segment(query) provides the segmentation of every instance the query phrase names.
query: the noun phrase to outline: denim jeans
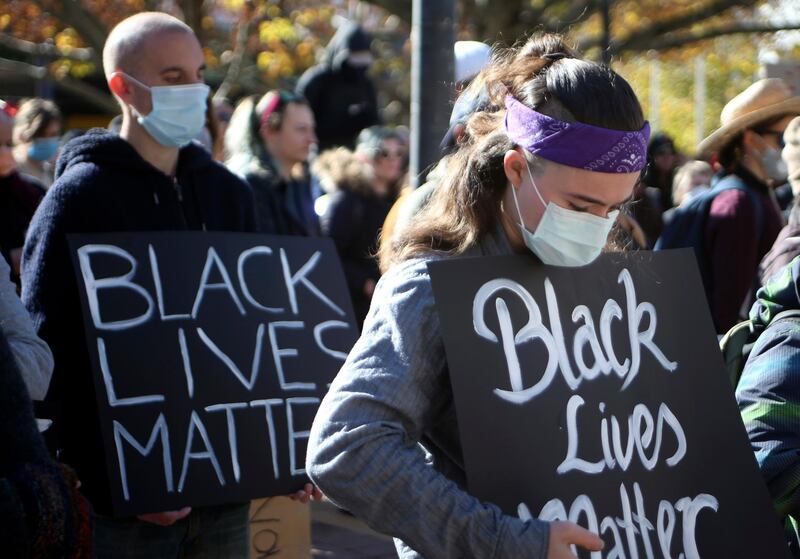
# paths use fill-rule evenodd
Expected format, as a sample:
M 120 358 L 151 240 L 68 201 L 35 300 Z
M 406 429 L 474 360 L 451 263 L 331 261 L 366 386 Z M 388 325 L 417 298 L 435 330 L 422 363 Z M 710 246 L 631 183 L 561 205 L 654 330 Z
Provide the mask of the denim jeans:
M 159 526 L 134 519 L 117 519 L 96 515 L 94 521 L 93 552 L 96 559 L 235 559 L 248 557 L 250 548 L 248 524 L 249 520 L 249 503 L 241 504 L 196 508 L 185 518 L 168 527 Z

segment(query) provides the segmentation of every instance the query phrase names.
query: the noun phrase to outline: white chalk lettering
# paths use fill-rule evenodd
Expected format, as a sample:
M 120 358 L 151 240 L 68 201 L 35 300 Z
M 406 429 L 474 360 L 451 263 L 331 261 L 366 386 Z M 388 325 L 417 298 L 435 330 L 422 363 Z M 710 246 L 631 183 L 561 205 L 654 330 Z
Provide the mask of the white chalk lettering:
M 325 345 L 322 339 L 322 334 L 329 329 L 349 329 L 350 325 L 346 322 L 335 320 L 329 320 L 316 325 L 313 331 L 315 341 L 318 347 L 325 353 L 333 357 L 342 361 L 346 361 L 348 354 L 345 352 L 339 351 L 332 349 Z
M 206 291 L 211 290 L 217 290 L 221 289 L 226 291 L 242 316 L 246 315 L 245 309 L 234 288 L 227 270 L 217 252 L 213 247 L 209 247 L 206 260 L 192 310 L 191 316 L 196 319 L 203 301 Z M 209 278 L 215 266 L 223 279 L 221 283 L 209 283 Z
M 202 328 L 197 328 L 197 332 L 200 338 L 211 351 L 220 359 L 239 381 L 248 391 L 252 391 L 258 379 L 259 371 L 261 367 L 261 360 L 264 332 L 264 325 L 260 323 L 257 329 L 255 346 L 249 378 L 245 377 L 243 373 L 230 357 L 221 350 L 210 338 Z M 272 325 L 270 325 L 270 333 L 272 329 Z
M 276 438 L 276 433 L 272 411 L 272 406 L 283 405 L 283 400 L 279 399 L 263 399 L 249 402 L 251 407 L 263 406 L 265 410 L 265 414 L 268 428 L 270 447 L 273 469 L 273 473 L 276 480 L 280 478 L 280 473 L 278 463 L 278 458 Z
M 286 411 L 288 428 L 289 442 L 290 471 L 292 476 L 300 475 L 304 475 L 306 472 L 305 468 L 298 468 L 297 464 L 296 441 L 300 439 L 307 439 L 310 434 L 310 430 L 302 431 L 295 431 L 293 405 L 316 405 L 320 403 L 320 398 L 300 397 L 286 399 Z M 304 463 L 304 460 L 300 463 Z
M 650 302 L 637 302 L 635 287 L 628 269 L 623 269 L 617 281 L 625 288 L 628 334 L 628 341 L 631 347 L 631 358 L 620 363 L 613 346 L 611 325 L 614 320 L 623 321 L 622 307 L 610 298 L 601 312 L 598 338 L 598 329 L 586 305 L 577 305 L 572 311 L 572 321 L 578 325 L 572 341 L 572 360 L 576 363 L 577 373 L 573 370 L 561 321 L 558 299 L 550 279 L 544 279 L 544 288 L 550 327 L 549 331 L 543 324 L 540 308 L 530 293 L 519 283 L 503 278 L 489 281 L 478 290 L 473 300 L 473 328 L 478 335 L 494 343 L 501 343 L 506 361 L 511 390 L 496 388 L 494 392 L 499 397 L 512 403 L 523 404 L 538 396 L 549 387 L 559 370 L 568 387 L 575 392 L 583 382 L 614 373 L 623 380 L 622 391 L 638 376 L 641 363 L 642 346 L 649 351 L 663 369 L 673 373 L 677 368 L 677 363 L 669 360 L 655 343 L 657 316 L 655 308 Z M 528 321 L 515 335 L 509 310 L 505 299 L 498 297 L 494 304 L 500 330 L 500 338 L 487 327 L 484 315 L 489 299 L 501 290 L 508 290 L 521 299 L 528 313 Z M 537 382 L 526 387 L 516 346 L 539 339 L 548 351 L 547 363 Z M 646 315 L 648 319 L 647 329 L 640 329 Z M 587 348 L 591 356 L 590 363 L 586 358 Z
M 161 321 L 179 320 L 192 318 L 189 313 L 183 314 L 174 314 L 170 315 L 166 313 L 164 299 L 162 284 L 159 267 L 155 251 L 151 243 L 148 247 L 148 251 L 151 267 L 151 271 L 156 291 L 156 298 L 160 315 Z
M 165 396 L 160 394 L 123 398 L 117 398 L 112 375 L 109 366 L 105 343 L 103 338 L 97 337 L 97 343 L 98 355 L 100 366 L 108 401 L 111 407 L 118 407 L 140 405 L 161 402 L 165 401 Z
M 187 386 L 187 391 L 190 399 L 193 398 L 194 390 L 194 379 L 185 333 L 183 328 L 178 328 L 178 338 L 181 355 Z
M 118 420 L 113 420 L 113 430 L 124 500 L 129 501 L 130 497 L 127 475 L 127 470 L 122 439 L 128 442 L 140 455 L 147 457 L 152 451 L 158 439 L 160 438 L 162 449 L 162 459 L 167 492 L 173 492 L 174 488 L 168 427 L 164 414 L 160 412 L 146 445 L 141 445 L 125 428 Z
M 315 268 L 320 259 L 321 255 L 319 251 L 315 252 L 303 266 L 294 274 L 291 273 L 285 249 L 280 249 L 280 256 L 283 268 L 285 282 L 289 296 L 290 304 L 293 313 L 297 315 L 299 312 L 296 289 L 297 284 L 302 284 L 321 301 L 339 315 L 343 317 L 346 313 L 330 299 L 315 285 L 307 277 Z
M 699 559 L 700 555 L 696 544 L 697 518 L 700 511 L 707 509 L 718 512 L 718 500 L 711 495 L 703 493 L 694 498 L 685 497 L 678 500 L 675 505 L 665 500 L 660 501 L 657 511 L 656 527 L 647 517 L 643 493 L 638 483 L 633 483 L 633 488 L 636 512 L 632 511 L 631 500 L 624 482 L 620 487 L 621 517 L 607 515 L 598 523 L 599 517 L 591 500 L 587 495 L 579 495 L 571 504 L 568 512 L 564 503 L 559 499 L 552 499 L 543 506 L 538 516 L 541 521 L 569 521 L 580 524 L 593 532 L 603 535 L 610 533 L 614 540 L 614 546 L 607 550 L 606 559 L 639 559 L 639 539 L 644 549 L 644 555 L 649 559 L 653 559 L 657 548 L 665 559 L 671 559 L 676 520 L 676 510 L 682 513 L 682 535 L 681 542 L 683 550 L 678 556 L 687 559 Z M 533 516 L 525 503 L 520 503 L 517 508 L 518 517 L 524 521 L 531 520 Z M 654 548 L 650 532 L 654 532 L 658 542 L 658 547 Z M 598 552 L 594 552 L 591 557 L 603 557 Z M 585 522 L 581 522 L 581 517 L 585 518 Z
M 283 348 L 279 347 L 277 337 L 277 330 L 282 329 L 299 330 L 304 328 L 304 323 L 299 321 L 280 321 L 269 323 L 268 329 L 271 348 L 272 353 L 280 386 L 282 390 L 315 390 L 317 384 L 297 382 L 287 383 L 283 366 L 283 359 L 287 357 L 297 357 L 299 354 L 297 349 L 293 348 Z
M 155 305 L 149 293 L 141 286 L 131 281 L 137 272 L 138 264 L 136 259 L 128 252 L 118 247 L 111 245 L 89 245 L 81 246 L 77 251 L 80 268 L 85 287 L 89 309 L 95 327 L 99 330 L 119 331 L 133 328 L 147 322 L 153 316 Z M 109 322 L 103 322 L 101 315 L 98 294 L 101 289 L 125 289 L 133 291 L 142 297 L 147 302 L 147 310 L 137 317 Z M 91 264 L 91 258 L 92 254 L 104 254 L 117 256 L 127 261 L 131 267 L 126 275 L 99 279 L 95 277 Z
M 665 461 L 668 466 L 673 467 L 685 457 L 687 449 L 686 435 L 677 418 L 666 404 L 662 403 L 659 408 L 656 422 L 648 408 L 643 404 L 637 404 L 628 419 L 628 437 L 626 449 L 622 450 L 619 422 L 615 416 L 611 416 L 612 433 L 608 434 L 608 421 L 601 421 L 601 440 L 604 459 L 593 462 L 578 457 L 579 433 L 577 420 L 578 410 L 585 402 L 580 395 L 575 394 L 569 399 L 566 410 L 567 420 L 568 447 L 566 457 L 558 467 L 557 472 L 562 474 L 572 471 L 578 471 L 588 474 L 598 474 L 604 471 L 613 469 L 618 465 L 621 470 L 627 471 L 634 455 L 634 448 L 641 463 L 648 470 L 653 470 L 657 465 L 664 437 L 665 424 L 671 431 L 676 443 L 676 451 Z M 652 454 L 647 457 L 647 451 L 652 446 Z M 605 411 L 605 406 L 600 406 L 601 414 Z M 613 451 L 608 442 L 613 441 Z
M 258 302 L 252 294 L 245 279 L 244 267 L 248 259 L 253 256 L 260 254 L 270 256 L 274 253 L 271 248 L 264 246 L 258 246 L 248 249 L 240 254 L 237 265 L 239 284 L 245 299 L 254 307 L 265 312 L 276 314 L 284 312 L 285 309 L 278 307 L 269 307 Z
M 182 494 L 185 484 L 190 460 L 194 460 L 205 459 L 210 461 L 215 471 L 220 485 L 225 486 L 226 482 L 215 453 L 209 439 L 205 426 L 196 412 L 192 410 L 183 461 L 182 469 L 177 491 Z M 205 450 L 198 452 L 192 452 L 195 430 L 198 431 L 202 440 Z
M 229 403 L 227 404 L 218 404 L 205 407 L 205 410 L 210 413 L 222 410 L 225 411 L 232 467 L 234 474 L 234 478 L 237 484 L 240 480 L 241 475 L 238 455 L 237 434 L 234 416 L 234 410 L 248 407 L 248 403 Z

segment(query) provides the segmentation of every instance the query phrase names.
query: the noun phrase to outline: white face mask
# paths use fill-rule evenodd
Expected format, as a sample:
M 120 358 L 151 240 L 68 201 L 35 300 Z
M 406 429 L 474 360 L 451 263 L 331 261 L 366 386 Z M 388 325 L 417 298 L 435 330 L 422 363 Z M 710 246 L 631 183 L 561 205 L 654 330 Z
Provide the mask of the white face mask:
M 762 166 L 767 177 L 778 183 L 786 182 L 788 175 L 788 166 L 782 158 L 781 151 L 772 147 L 768 147 L 765 151 L 762 152 L 760 157 Z
M 605 219 L 588 213 L 565 209 L 551 202 L 546 204 L 533 179 L 530 167 L 526 165 L 532 185 L 545 210 L 534 233 L 525 227 L 514 186 L 511 186 L 519 218 L 519 225 L 525 245 L 545 264 L 572 267 L 584 266 L 591 263 L 599 256 L 606 244 L 608 236 L 619 214 L 619 210 L 611 211 Z
M 152 100 L 152 111 L 144 117 L 131 105 L 132 109 L 137 116 L 137 120 L 158 143 L 166 147 L 182 147 L 188 144 L 202 132 L 206 122 L 207 101 L 210 90 L 209 86 L 201 83 L 177 86 L 147 86 L 131 76 L 123 74 L 128 78 L 150 92 Z

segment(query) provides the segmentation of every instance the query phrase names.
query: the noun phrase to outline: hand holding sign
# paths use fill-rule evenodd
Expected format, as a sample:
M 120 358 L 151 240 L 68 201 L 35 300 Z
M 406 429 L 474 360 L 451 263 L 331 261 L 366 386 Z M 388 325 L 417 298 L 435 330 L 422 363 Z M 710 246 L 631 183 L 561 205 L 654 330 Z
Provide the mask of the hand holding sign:
M 601 551 L 604 546 L 603 540 L 595 534 L 573 523 L 556 521 L 551 523 L 550 528 L 550 535 L 547 559 L 578 559 L 572 550 L 574 545 L 578 546 L 589 551 Z

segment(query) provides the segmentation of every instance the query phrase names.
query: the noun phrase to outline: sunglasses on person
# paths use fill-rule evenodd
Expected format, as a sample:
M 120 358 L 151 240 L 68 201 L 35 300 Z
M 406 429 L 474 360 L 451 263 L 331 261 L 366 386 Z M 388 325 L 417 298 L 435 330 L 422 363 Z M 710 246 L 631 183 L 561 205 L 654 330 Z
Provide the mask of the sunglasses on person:
M 757 130 L 756 133 L 762 136 L 771 136 L 775 137 L 778 145 L 781 150 L 785 147 L 784 135 L 783 131 L 772 130 L 766 129 L 768 130 Z

